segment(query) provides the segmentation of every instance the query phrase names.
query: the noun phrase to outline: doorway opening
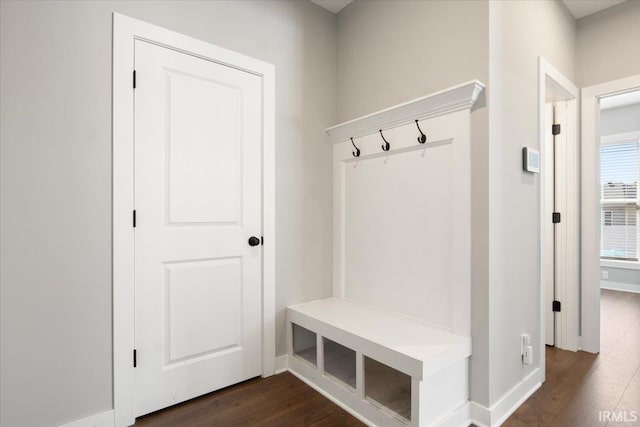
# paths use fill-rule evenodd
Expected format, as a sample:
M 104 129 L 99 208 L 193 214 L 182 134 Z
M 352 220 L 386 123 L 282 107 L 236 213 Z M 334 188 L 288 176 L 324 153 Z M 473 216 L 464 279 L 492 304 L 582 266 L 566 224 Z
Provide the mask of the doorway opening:
M 600 354 L 600 358 L 606 360 L 612 352 L 624 350 L 626 343 L 633 341 L 623 337 L 637 336 L 638 330 L 632 330 L 640 313 L 640 270 L 638 238 L 638 209 L 640 205 L 638 195 L 640 128 L 640 74 L 589 87 L 582 90 L 582 240 L 581 248 L 582 322 L 582 348 L 587 351 Z
M 541 198 L 541 341 L 541 360 L 545 361 L 546 345 L 573 351 L 578 350 L 579 304 L 578 280 L 579 275 L 579 162 L 577 128 L 577 106 L 578 88 L 544 59 L 540 58 L 540 140 L 541 162 L 540 190 Z
M 640 332 L 636 322 L 628 321 L 640 316 L 640 264 L 639 260 L 640 248 L 639 229 L 640 201 L 638 189 L 638 180 L 640 172 L 640 89 L 602 98 L 600 102 L 599 139 L 600 226 L 600 354 L 620 353 L 624 344 L 621 340 L 626 336 L 638 336 Z

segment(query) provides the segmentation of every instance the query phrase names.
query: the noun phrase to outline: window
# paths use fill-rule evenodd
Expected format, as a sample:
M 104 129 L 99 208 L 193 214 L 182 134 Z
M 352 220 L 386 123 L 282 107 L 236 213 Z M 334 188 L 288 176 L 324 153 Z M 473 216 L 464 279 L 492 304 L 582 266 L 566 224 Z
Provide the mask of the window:
M 611 142 L 604 142 L 600 149 L 601 191 L 601 258 L 638 261 L 638 245 L 640 241 L 638 237 L 638 209 L 639 205 L 638 190 L 639 162 L 639 145 L 638 140 L 615 140 L 615 138 L 605 138 Z

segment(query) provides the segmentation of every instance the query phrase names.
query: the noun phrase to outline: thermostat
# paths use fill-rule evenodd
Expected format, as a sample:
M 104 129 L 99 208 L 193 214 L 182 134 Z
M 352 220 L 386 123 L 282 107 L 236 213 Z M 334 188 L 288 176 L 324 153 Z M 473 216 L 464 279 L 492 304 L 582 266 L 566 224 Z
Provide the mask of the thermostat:
M 528 172 L 536 173 L 540 173 L 540 156 L 539 151 L 529 147 L 523 147 L 523 169 Z

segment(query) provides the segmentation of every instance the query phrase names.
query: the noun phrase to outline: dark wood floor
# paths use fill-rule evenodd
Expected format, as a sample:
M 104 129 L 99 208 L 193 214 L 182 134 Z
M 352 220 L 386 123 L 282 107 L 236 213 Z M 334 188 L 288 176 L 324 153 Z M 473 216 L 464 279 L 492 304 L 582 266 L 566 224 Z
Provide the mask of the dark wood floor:
M 640 417 L 640 294 L 635 294 L 603 290 L 601 308 L 601 353 L 597 355 L 583 352 L 571 352 L 550 348 L 546 352 L 546 380 L 542 387 L 513 414 L 504 425 L 509 427 L 518 426 L 613 426 L 619 424 L 599 420 L 599 410 L 636 411 Z M 265 379 L 255 379 L 140 418 L 136 421 L 136 426 L 353 426 L 363 424 L 290 374 L 285 373 Z M 640 426 L 640 418 L 636 422 L 619 423 L 624 427 Z
M 548 347 L 546 353 L 546 379 L 541 388 L 512 415 L 504 425 L 508 427 L 521 426 L 579 426 L 583 427 L 596 426 L 640 426 L 640 294 L 602 290 L 601 295 L 601 353 L 597 355 L 584 352 L 570 352 Z M 627 411 L 628 421 L 632 418 L 631 411 L 636 411 L 638 420 L 618 423 L 599 418 L 599 411 Z
M 164 426 L 168 427 L 233 426 L 294 426 L 298 427 L 311 426 L 363 426 L 359 421 L 289 373 L 289 372 L 263 379 L 257 378 L 189 401 L 137 419 L 136 426 L 153 427 Z

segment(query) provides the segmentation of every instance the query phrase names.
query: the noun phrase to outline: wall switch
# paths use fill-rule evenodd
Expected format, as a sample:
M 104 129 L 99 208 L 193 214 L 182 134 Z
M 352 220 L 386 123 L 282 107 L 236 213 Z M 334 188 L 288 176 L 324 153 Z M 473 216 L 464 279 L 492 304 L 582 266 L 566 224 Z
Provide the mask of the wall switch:
M 533 347 L 530 345 L 528 345 L 524 347 L 524 353 L 522 359 L 523 363 L 526 365 L 532 364 L 533 360 Z
M 601 276 L 602 280 L 608 280 L 609 276 L 609 274 L 608 270 L 601 270 Z

